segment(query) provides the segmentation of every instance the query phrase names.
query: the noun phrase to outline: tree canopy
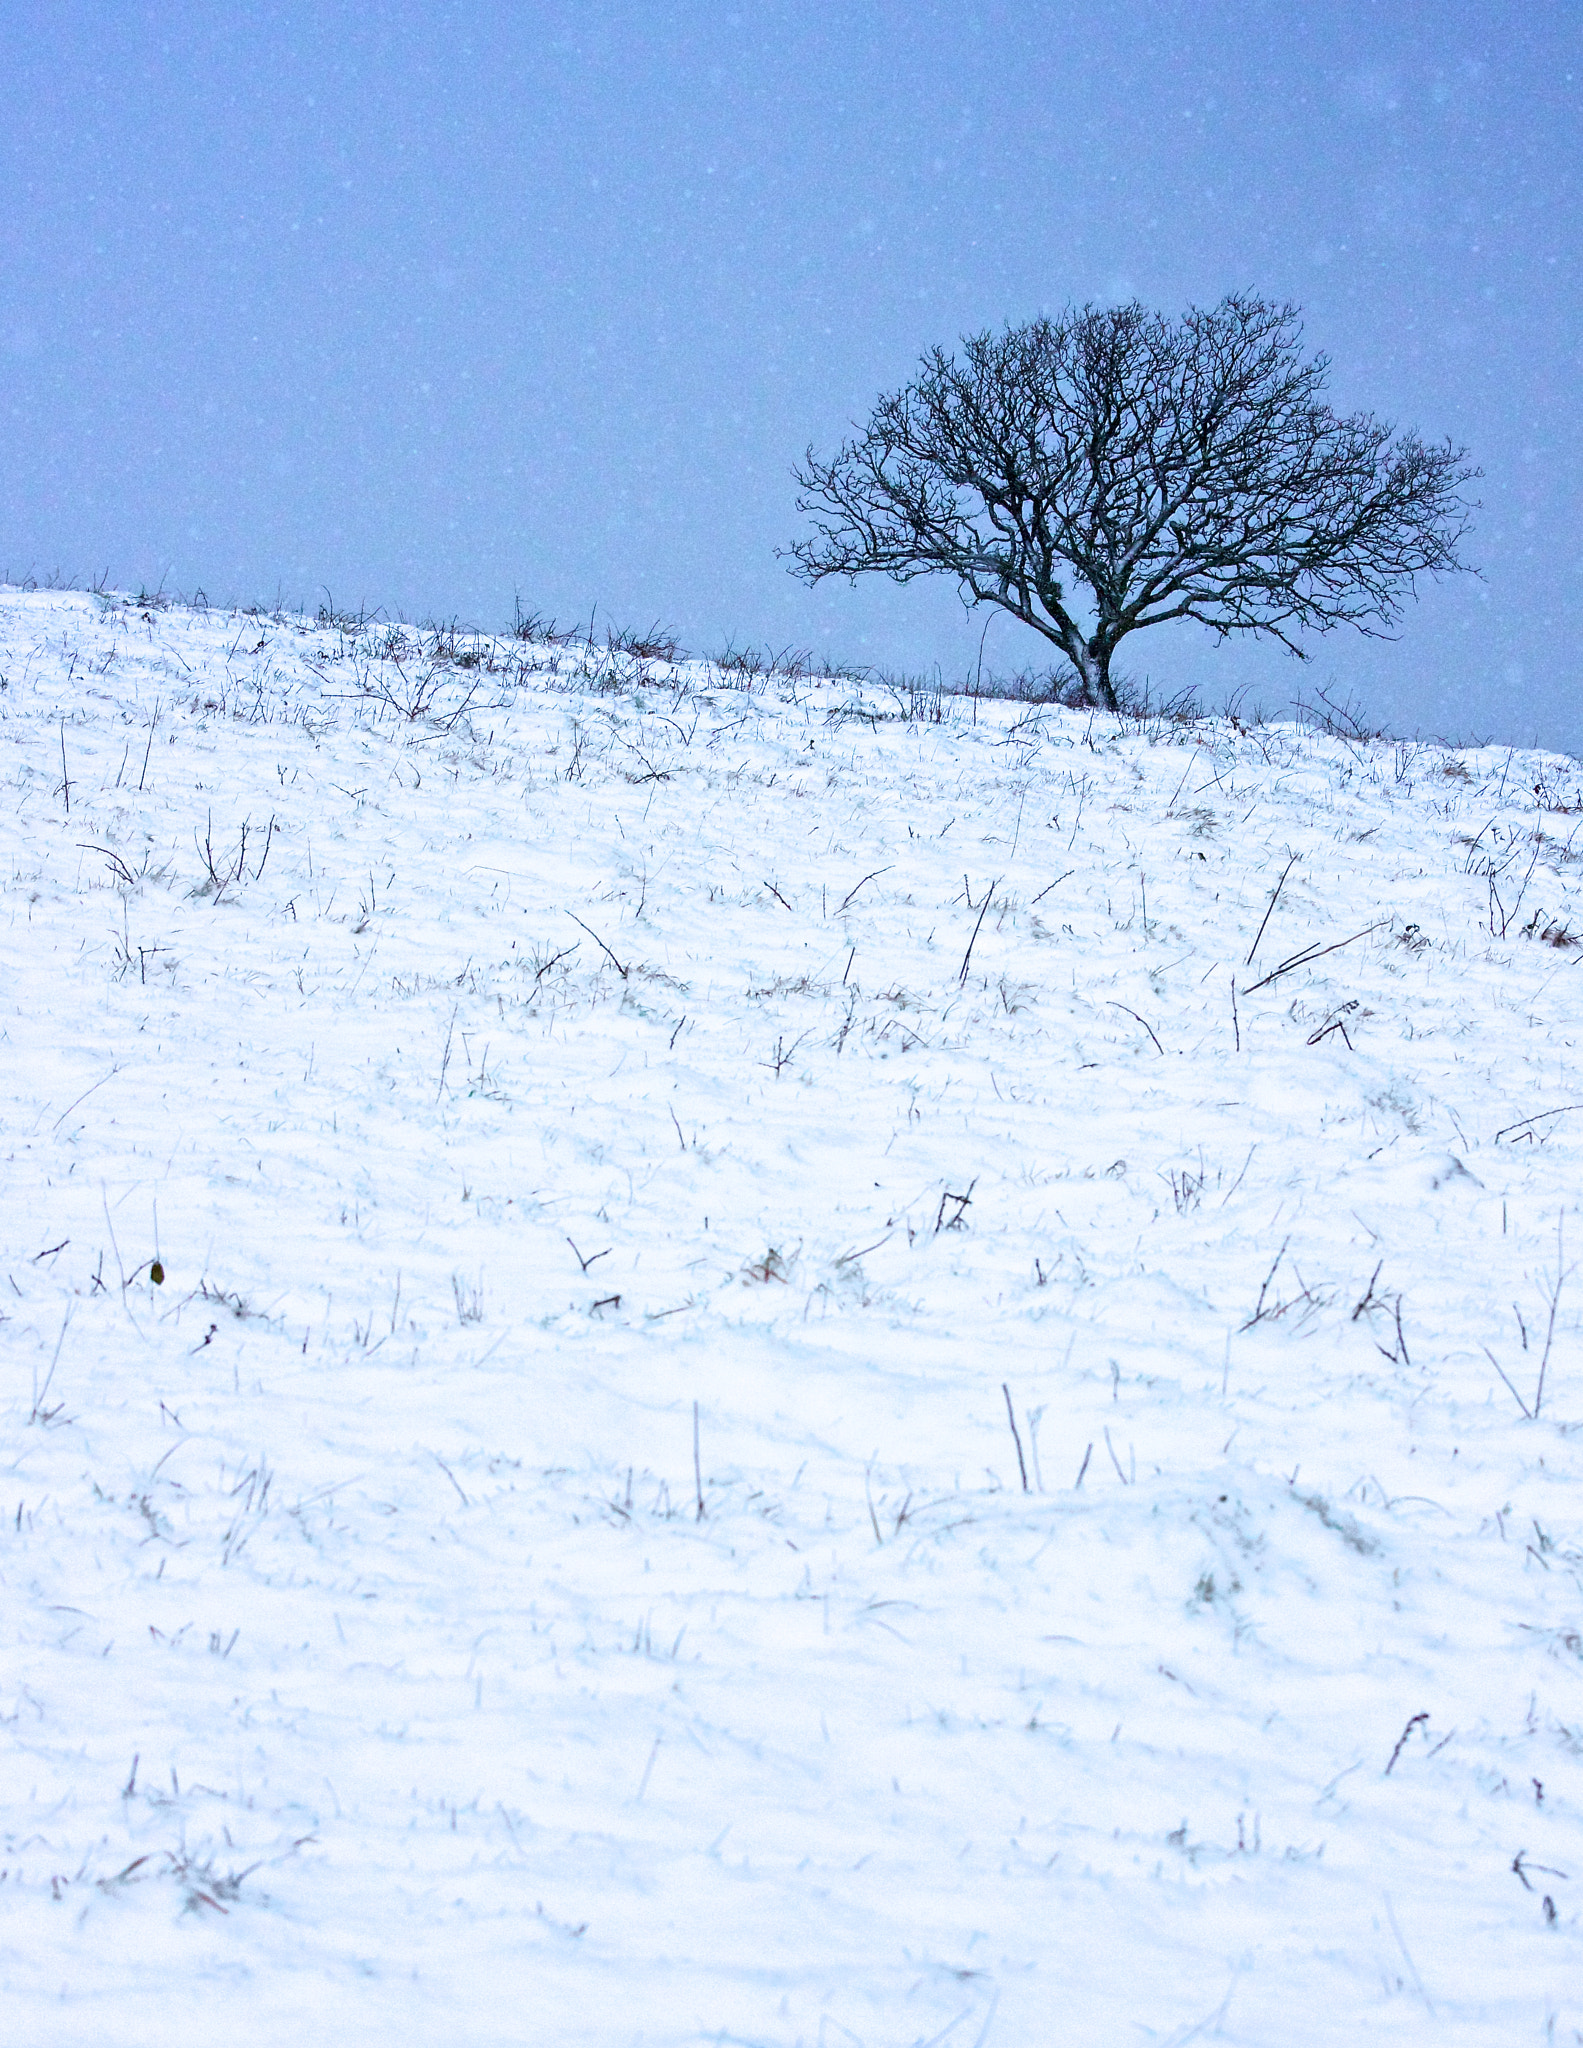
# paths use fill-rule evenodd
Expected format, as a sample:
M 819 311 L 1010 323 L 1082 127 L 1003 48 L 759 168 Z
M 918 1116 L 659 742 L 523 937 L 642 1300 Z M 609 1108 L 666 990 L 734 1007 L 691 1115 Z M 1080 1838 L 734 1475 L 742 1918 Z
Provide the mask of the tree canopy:
M 1420 574 L 1464 570 L 1458 551 L 1473 511 L 1462 490 L 1478 473 L 1449 440 L 1434 445 L 1364 413 L 1338 417 L 1323 400 L 1330 360 L 1304 354 L 1297 308 L 1239 293 L 1173 320 L 1138 303 L 1081 309 L 965 339 L 958 357 L 933 348 L 908 386 L 877 401 L 867 425 L 825 461 L 810 449 L 796 476 L 814 531 L 789 550 L 805 581 L 880 572 L 902 583 L 935 571 L 956 575 L 965 602 L 997 604 L 1055 643 L 1093 701 L 1118 709 L 1111 659 L 1126 635 L 1174 619 L 1194 619 L 1221 637 L 1244 632 L 1269 636 L 1302 657 L 1299 634 L 1347 626 L 1387 635 Z

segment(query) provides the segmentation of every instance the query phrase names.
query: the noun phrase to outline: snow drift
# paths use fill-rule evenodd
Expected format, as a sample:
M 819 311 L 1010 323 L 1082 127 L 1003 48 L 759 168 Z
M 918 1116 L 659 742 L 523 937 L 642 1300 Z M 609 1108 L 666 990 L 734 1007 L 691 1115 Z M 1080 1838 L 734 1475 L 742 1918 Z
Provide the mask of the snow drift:
M 682 2043 L 1551 2042 L 1583 2038 L 1583 1364 L 1577 1344 L 1583 781 L 1571 760 L 1202 722 L 1139 721 L 547 644 L 9 590 L 0 595 L 3 1075 L 4 2035 L 19 2042 Z

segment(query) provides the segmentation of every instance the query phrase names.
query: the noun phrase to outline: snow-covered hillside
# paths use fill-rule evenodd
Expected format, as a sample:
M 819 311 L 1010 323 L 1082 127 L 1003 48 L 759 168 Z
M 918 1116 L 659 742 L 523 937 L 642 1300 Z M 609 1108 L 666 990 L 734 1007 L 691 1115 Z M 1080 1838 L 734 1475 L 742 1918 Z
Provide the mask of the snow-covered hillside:
M 0 2038 L 15 2043 L 974 2044 L 1541 2042 L 1583 2040 L 1583 1350 L 1579 1350 L 1583 779 L 1567 759 L 1100 717 L 556 648 L 11 591 L 0 593 L 3 1592 Z

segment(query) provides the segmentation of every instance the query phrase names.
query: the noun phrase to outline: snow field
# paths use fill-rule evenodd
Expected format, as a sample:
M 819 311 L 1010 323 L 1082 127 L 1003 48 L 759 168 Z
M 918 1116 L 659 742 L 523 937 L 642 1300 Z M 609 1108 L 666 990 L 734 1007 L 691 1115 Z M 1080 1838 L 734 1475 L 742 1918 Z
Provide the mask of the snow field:
M 399 629 L 0 592 L 2 1228 L 3 2038 L 32 2043 L 335 2042 L 937 2044 L 1583 2041 L 1583 1648 L 1577 1019 L 1583 778 L 1561 757 L 1332 738 L 1294 726 L 1174 725 Z

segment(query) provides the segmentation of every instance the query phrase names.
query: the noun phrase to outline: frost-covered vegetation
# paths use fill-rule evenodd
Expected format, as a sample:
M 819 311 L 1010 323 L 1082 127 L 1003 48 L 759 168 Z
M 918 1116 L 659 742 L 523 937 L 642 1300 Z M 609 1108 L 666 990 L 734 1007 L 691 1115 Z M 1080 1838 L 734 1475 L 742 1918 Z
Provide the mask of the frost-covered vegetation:
M 1583 1357 L 1579 1357 L 1583 779 L 1569 759 L 953 698 L 757 660 L 185 609 L 67 593 L 0 593 L 3 1164 L 3 2034 L 16 2042 L 951 2044 L 1583 2040 Z

